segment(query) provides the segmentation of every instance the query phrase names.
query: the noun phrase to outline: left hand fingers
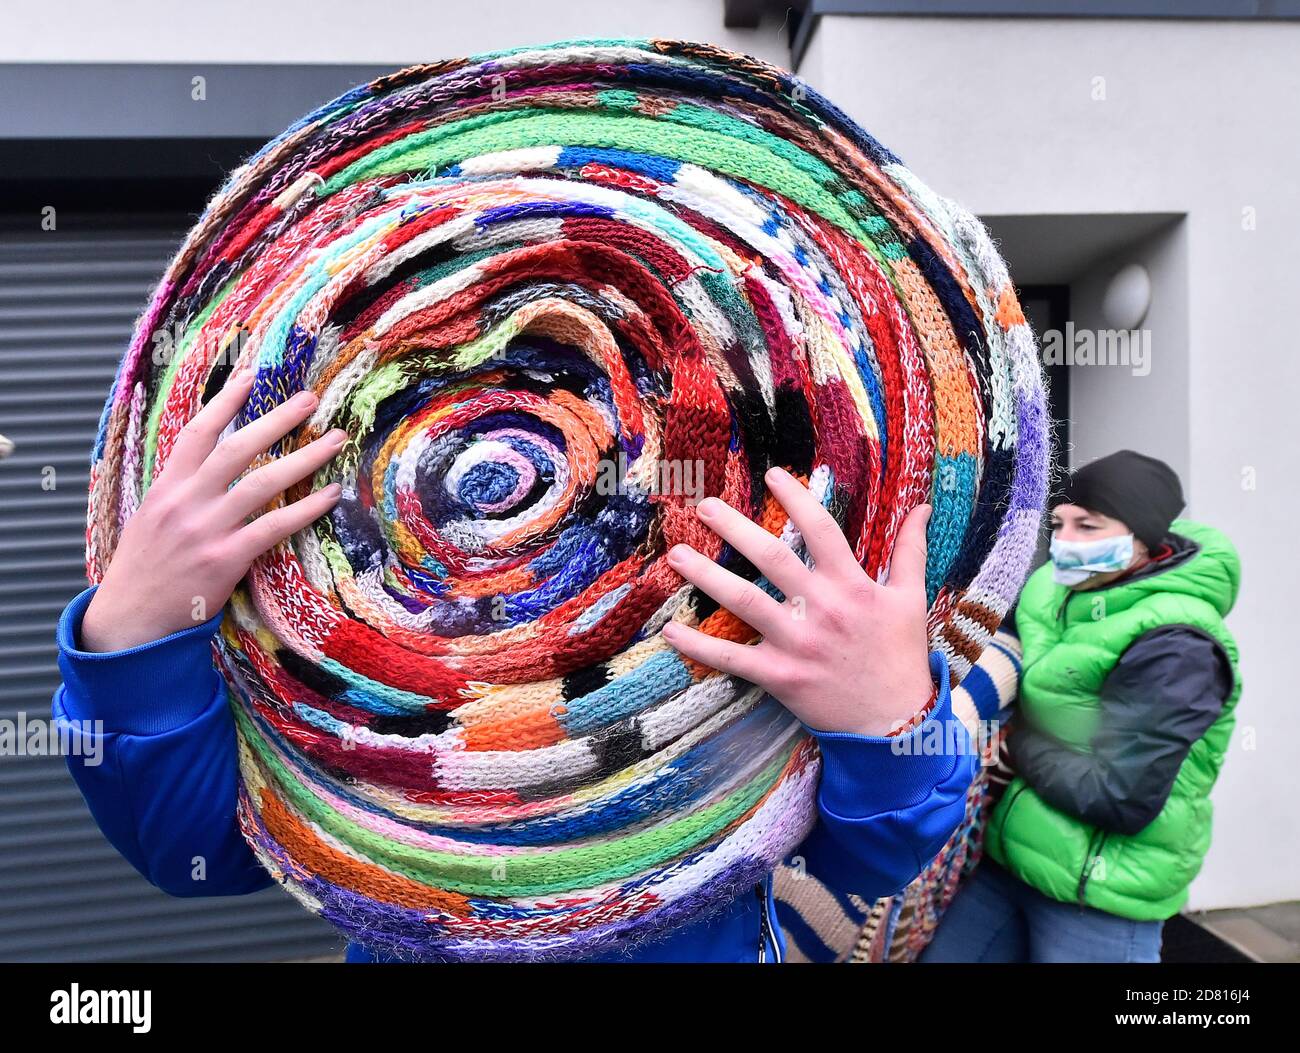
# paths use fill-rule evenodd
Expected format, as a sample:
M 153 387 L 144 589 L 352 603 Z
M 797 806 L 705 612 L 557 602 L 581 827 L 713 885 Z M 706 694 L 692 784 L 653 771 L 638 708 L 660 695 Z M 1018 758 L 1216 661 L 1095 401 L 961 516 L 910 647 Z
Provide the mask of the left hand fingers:
M 913 509 L 905 519 L 896 538 L 891 559 L 887 585 L 894 588 L 925 588 L 927 556 L 927 529 L 931 511 L 931 505 L 923 504 Z
M 808 594 L 812 586 L 812 575 L 799 558 L 782 540 L 719 498 L 710 497 L 700 502 L 696 510 L 702 522 L 726 541 L 750 562 L 787 597 Z
M 778 634 L 785 629 L 790 619 L 790 614 L 782 605 L 756 585 L 720 566 L 712 560 L 684 544 L 678 544 L 668 551 L 668 562 L 683 578 L 701 590 L 741 620 L 764 636 Z
M 706 666 L 758 685 L 763 686 L 765 666 L 765 653 L 761 649 L 762 645 L 745 645 L 711 636 L 698 630 L 670 620 L 663 628 L 664 639 L 681 654 Z
M 863 572 L 843 531 L 831 513 L 815 498 L 807 487 L 784 469 L 773 466 L 765 475 L 766 483 L 801 534 L 817 568 L 844 576 L 864 576 Z

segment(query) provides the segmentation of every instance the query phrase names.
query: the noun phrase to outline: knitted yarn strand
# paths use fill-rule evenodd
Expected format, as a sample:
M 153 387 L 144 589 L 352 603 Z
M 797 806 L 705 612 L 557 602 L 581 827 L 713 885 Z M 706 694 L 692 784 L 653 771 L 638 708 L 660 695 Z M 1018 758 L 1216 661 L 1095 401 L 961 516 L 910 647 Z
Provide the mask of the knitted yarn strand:
M 762 484 L 769 465 L 787 467 L 837 516 L 867 572 L 883 577 L 902 518 L 929 500 L 929 635 L 960 681 L 994 632 L 1028 570 L 1045 493 L 1048 435 L 1035 344 L 1002 261 L 978 221 L 916 180 L 897 158 L 799 80 L 768 64 L 703 44 L 649 40 L 570 42 L 413 66 L 357 87 L 296 122 L 235 170 L 180 247 L 138 323 L 106 406 L 92 459 L 86 566 L 98 582 L 127 520 L 167 463 L 181 429 L 239 365 L 257 372 L 238 424 L 249 423 L 305 388 L 321 396 L 314 416 L 268 456 L 282 456 L 339 426 L 350 438 L 330 466 L 269 504 L 269 510 L 334 480 L 344 489 L 337 509 L 257 561 L 230 601 L 213 651 L 231 697 L 240 749 L 240 826 L 260 861 L 292 895 L 368 948 L 411 960 L 546 960 L 590 957 L 655 938 L 724 905 L 775 867 L 811 830 L 819 765 L 816 745 L 784 707 L 755 688 L 680 657 L 660 634 L 670 618 L 728 640 L 754 641 L 753 630 L 682 582 L 663 555 L 683 541 L 753 580 L 755 574 L 694 516 L 699 498 L 718 494 L 807 558 L 801 538 Z

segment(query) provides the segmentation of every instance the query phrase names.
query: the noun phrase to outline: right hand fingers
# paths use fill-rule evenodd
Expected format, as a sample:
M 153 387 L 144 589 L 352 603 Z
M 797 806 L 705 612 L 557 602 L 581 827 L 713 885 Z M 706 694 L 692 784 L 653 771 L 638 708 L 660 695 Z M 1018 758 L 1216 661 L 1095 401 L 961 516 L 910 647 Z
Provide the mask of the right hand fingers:
M 242 373 L 234 375 L 182 429 L 162 470 L 176 473 L 174 478 L 186 478 L 198 471 L 215 447 L 221 434 L 246 402 L 256 371 L 249 369 Z
M 267 512 L 239 531 L 236 536 L 241 558 L 248 564 L 277 544 L 310 525 L 333 508 L 342 493 L 339 483 L 333 483 L 295 502 Z
M 214 488 L 222 492 L 247 469 L 254 459 L 292 431 L 310 416 L 320 400 L 311 391 L 301 391 L 269 413 L 244 426 L 216 445 L 197 473 L 197 479 L 206 488 Z
M 335 429 L 311 443 L 253 471 L 238 482 L 223 500 L 223 505 L 232 523 L 243 523 L 246 518 L 295 484 L 309 477 L 335 457 L 342 448 L 348 434 L 341 429 Z

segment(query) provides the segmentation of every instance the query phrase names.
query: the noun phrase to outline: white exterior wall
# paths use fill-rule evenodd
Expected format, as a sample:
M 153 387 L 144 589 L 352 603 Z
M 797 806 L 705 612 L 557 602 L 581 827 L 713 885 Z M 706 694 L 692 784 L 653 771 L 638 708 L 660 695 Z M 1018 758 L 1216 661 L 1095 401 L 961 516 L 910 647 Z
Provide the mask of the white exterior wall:
M 1213 908 L 1300 899 L 1300 766 L 1295 759 L 1294 632 L 1300 579 L 1293 541 L 1300 510 L 1297 474 L 1300 367 L 1295 326 L 1297 237 L 1300 233 L 1300 143 L 1294 115 L 1300 92 L 1300 24 L 1280 23 L 837 17 L 821 21 L 800 72 L 900 156 L 929 184 L 977 213 L 1010 215 L 1127 212 L 1187 214 L 1178 230 L 1150 239 L 1134 255 L 1153 267 L 1152 371 L 1144 378 L 1119 368 L 1074 370 L 1071 415 L 1081 460 L 1127 445 L 1167 457 L 1182 472 L 1191 515 L 1224 529 L 1239 547 L 1244 567 L 1242 591 L 1229 623 L 1241 645 L 1244 688 L 1232 749 L 1214 796 L 1217 813 L 1213 847 L 1192 892 L 1192 908 Z M 1097 311 L 1098 290 L 1086 280 L 1072 289 L 1082 324 Z M 1255 209 L 1256 230 L 1242 229 L 1245 208 Z M 1093 99 L 1098 76 L 1105 79 L 1105 102 Z M 1242 488 L 1253 471 L 1256 489 Z

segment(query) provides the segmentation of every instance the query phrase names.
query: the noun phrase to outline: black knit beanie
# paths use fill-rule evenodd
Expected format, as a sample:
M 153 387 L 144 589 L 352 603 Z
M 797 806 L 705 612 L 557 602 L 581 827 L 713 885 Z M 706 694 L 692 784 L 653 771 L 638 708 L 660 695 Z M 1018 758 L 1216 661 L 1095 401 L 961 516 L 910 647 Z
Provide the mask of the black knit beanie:
M 1129 450 L 1122 450 L 1091 462 L 1071 474 L 1065 482 L 1058 502 L 1072 503 L 1120 520 L 1150 549 L 1158 548 L 1168 534 L 1170 525 L 1185 506 L 1183 491 L 1177 474 L 1163 461 Z

